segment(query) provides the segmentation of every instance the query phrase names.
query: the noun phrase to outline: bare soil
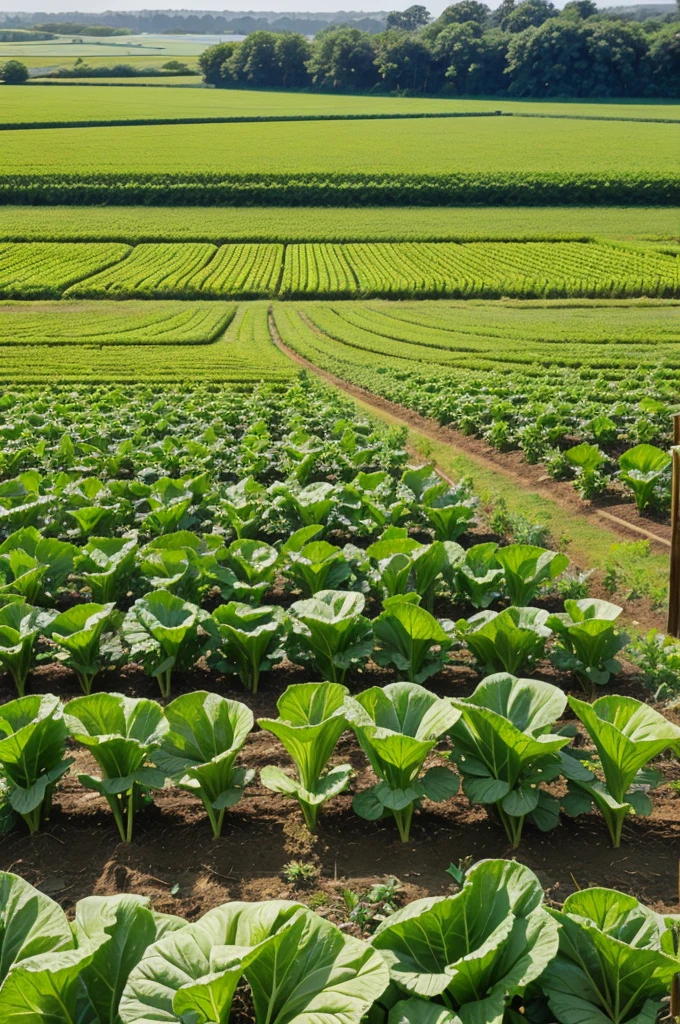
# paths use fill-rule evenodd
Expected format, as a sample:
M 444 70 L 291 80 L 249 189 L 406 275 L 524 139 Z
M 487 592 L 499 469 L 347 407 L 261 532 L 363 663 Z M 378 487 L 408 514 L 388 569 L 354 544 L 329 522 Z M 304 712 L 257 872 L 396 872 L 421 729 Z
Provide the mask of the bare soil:
M 552 901 L 560 902 L 575 889 L 595 885 L 614 887 L 634 895 L 659 911 L 680 912 L 677 869 L 680 850 L 680 793 L 666 785 L 655 796 L 652 817 L 628 819 L 621 850 L 611 850 L 604 822 L 597 814 L 563 821 L 552 833 L 542 834 L 527 824 L 520 850 L 512 852 L 501 827 L 480 807 L 470 807 L 462 793 L 441 806 L 427 802 L 414 817 L 411 841 L 401 844 L 393 821 L 365 822 L 351 811 L 351 793 L 334 799 L 322 809 L 317 836 L 308 835 L 296 804 L 253 783 L 240 803 L 226 814 L 223 836 L 215 841 L 201 802 L 173 786 L 155 794 L 155 802 L 137 815 L 133 843 L 121 844 L 110 811 L 98 794 L 79 785 L 77 772 L 97 772 L 88 752 L 73 748 L 74 764 L 56 792 L 52 817 L 35 837 L 29 837 L 22 824 L 0 839 L 0 869 L 16 872 L 71 910 L 77 900 L 89 894 L 132 892 L 150 896 L 156 909 L 194 918 L 226 900 L 284 898 L 305 901 L 335 921 L 348 922 L 342 890 L 365 893 L 371 885 L 395 876 L 401 884 L 401 901 L 449 892 L 453 883 L 446 869 L 466 858 L 513 857 L 535 870 Z M 200 688 L 220 691 L 251 706 L 255 717 L 276 716 L 276 701 L 287 685 L 307 679 L 305 672 L 286 662 L 262 678 L 261 694 L 249 695 L 231 677 L 217 678 L 200 668 L 173 680 L 173 695 Z M 258 729 L 248 738 L 242 762 L 258 769 L 269 763 L 291 766 L 284 749 L 272 735 Z M 98 682 L 101 689 L 157 698 L 156 684 L 133 665 L 107 674 Z M 479 675 L 462 659 L 427 682 L 439 695 L 466 695 L 474 689 Z M 33 692 L 57 692 L 65 700 L 79 694 L 75 677 L 62 666 L 39 668 L 30 682 Z M 376 781 L 353 735 L 345 733 L 332 761 L 353 764 L 352 793 Z M 391 672 L 370 665 L 349 684 L 354 691 L 393 680 Z M 316 877 L 297 885 L 285 881 L 282 870 L 293 859 L 313 866 Z M 607 691 L 645 696 L 638 679 L 628 670 Z M 578 692 L 572 678 L 558 675 L 546 662 L 533 674 Z M 660 764 L 669 781 L 680 776 L 677 763 Z M 0 703 L 13 697 L 6 683 L 0 689 Z

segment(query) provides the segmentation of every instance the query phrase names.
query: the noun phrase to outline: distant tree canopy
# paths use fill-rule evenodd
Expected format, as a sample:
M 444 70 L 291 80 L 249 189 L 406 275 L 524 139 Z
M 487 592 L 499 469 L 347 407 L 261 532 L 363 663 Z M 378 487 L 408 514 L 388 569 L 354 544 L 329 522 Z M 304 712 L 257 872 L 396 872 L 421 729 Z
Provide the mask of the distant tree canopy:
M 347 25 L 329 25 L 310 42 L 304 35 L 288 32 L 254 31 L 241 43 L 229 42 L 208 48 L 198 59 L 205 81 L 218 87 L 303 88 L 347 92 L 378 91 L 458 95 L 506 95 L 524 97 L 680 97 L 680 23 L 637 22 L 599 13 L 593 0 L 570 0 L 560 12 L 550 0 L 503 0 L 495 12 L 479 0 L 456 0 L 434 21 L 425 8 L 419 5 L 388 15 L 386 31 L 375 34 Z
M 29 76 L 29 72 L 27 66 L 18 60 L 10 60 L 0 65 L 0 80 L 9 85 L 22 84 L 28 80 Z

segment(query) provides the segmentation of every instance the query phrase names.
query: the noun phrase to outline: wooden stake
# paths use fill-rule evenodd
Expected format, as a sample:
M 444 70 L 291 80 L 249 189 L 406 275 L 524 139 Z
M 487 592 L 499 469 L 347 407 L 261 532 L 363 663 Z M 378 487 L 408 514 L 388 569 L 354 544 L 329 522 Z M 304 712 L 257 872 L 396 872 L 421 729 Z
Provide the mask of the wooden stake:
M 674 414 L 674 446 L 672 450 L 671 535 L 670 574 L 669 581 L 668 626 L 668 633 L 675 637 L 680 637 L 680 446 L 680 414 Z

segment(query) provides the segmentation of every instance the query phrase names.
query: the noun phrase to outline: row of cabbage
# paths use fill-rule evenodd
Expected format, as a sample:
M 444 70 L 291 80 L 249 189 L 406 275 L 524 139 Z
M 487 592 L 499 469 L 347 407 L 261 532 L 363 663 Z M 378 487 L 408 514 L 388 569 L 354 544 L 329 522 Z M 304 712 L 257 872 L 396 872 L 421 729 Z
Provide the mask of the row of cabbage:
M 519 846 L 526 821 L 545 833 L 559 825 L 561 810 L 573 817 L 598 810 L 604 818 L 614 848 L 620 847 L 624 823 L 629 816 L 652 814 L 651 793 L 665 781 L 663 775 L 648 764 L 668 749 L 680 754 L 680 728 L 636 698 L 613 695 L 600 698 L 592 705 L 571 696 L 568 705 L 585 730 L 585 742 L 573 724 L 558 726 L 568 704 L 564 691 L 546 682 L 500 673 L 484 678 L 469 698 L 442 698 L 409 680 L 370 688 L 354 695 L 341 683 L 304 683 L 291 685 L 278 701 L 279 718 L 258 718 L 258 727 L 277 736 L 291 760 L 295 771 L 271 764 L 260 770 L 260 785 L 298 803 L 310 833 L 316 830 L 321 806 L 349 790 L 355 772 L 349 763 L 336 763 L 335 746 L 347 728 L 353 732 L 370 765 L 374 783 L 355 792 L 352 802 L 354 813 L 369 821 L 393 819 L 402 842 L 409 842 L 414 812 L 426 801 L 443 804 L 457 794 L 461 780 L 469 804 L 484 806 L 492 819 L 503 827 L 513 849 Z M 63 705 L 54 694 L 26 696 L 0 706 L 0 765 L 2 825 L 5 832 L 21 817 L 33 835 L 49 817 L 55 789 L 73 761 L 65 755 L 67 738 L 87 748 L 102 774 L 78 774 L 81 785 L 98 793 L 110 806 L 122 842 L 131 842 L 136 814 L 149 803 L 150 795 L 171 783 L 202 801 L 216 839 L 222 834 L 226 811 L 238 803 L 256 775 L 240 758 L 255 721 L 249 706 L 214 693 L 197 691 L 179 696 L 164 707 L 152 700 L 105 692 L 78 697 Z
M 676 918 L 657 914 L 627 894 L 600 887 L 573 892 L 560 909 L 545 904 L 541 884 L 529 868 L 509 860 L 484 860 L 472 866 L 454 895 L 416 900 L 388 917 L 367 941 L 355 938 L 300 903 L 278 900 L 257 903 L 232 902 L 214 908 L 192 923 L 154 911 L 145 897 L 128 894 L 80 899 L 72 923 L 56 902 L 13 873 L 0 873 L 0 935 L 7 935 L 0 961 L 0 1014 L 5 1024 L 50 1020 L 51 1024 L 179 1024 L 254 1020 L 256 1024 L 301 1024 L 312 1019 L 357 1024 L 366 1019 L 378 1024 L 573 1024 L 574 1020 L 612 1024 L 653 1021 L 667 1004 L 667 994 L 679 966 Z
M 576 372 L 551 371 L 550 379 L 538 370 L 534 376 L 505 374 L 498 376 L 463 374 L 443 369 L 435 372 L 421 364 L 404 366 L 399 344 L 388 341 L 393 355 L 375 354 L 353 343 L 317 331 L 326 323 L 322 311 L 310 312 L 314 325 L 307 323 L 307 315 L 276 307 L 276 325 L 285 343 L 320 367 L 464 433 L 479 436 L 499 451 L 521 450 L 529 463 L 545 462 L 548 473 L 556 479 L 570 479 L 585 499 L 605 494 L 612 483 L 633 497 L 639 511 L 666 510 L 670 497 L 671 458 L 667 450 L 648 441 L 672 441 L 669 409 L 676 400 L 670 373 L 661 370 L 651 375 L 632 371 L 629 382 L 621 382 L 622 395 L 613 394 L 610 380 Z M 625 401 L 627 391 L 633 390 L 630 402 Z M 625 447 L 628 439 L 641 442 Z
M 301 297 L 383 296 L 387 297 L 446 296 L 465 298 L 505 296 L 539 298 L 582 296 L 613 298 L 632 296 L 672 297 L 678 295 L 680 284 L 677 257 L 653 250 L 592 242 L 526 242 L 302 244 L 285 246 L 274 243 L 241 243 L 218 246 L 197 242 L 141 243 L 133 247 L 118 243 L 32 243 L 4 243 L 0 248 L 0 294 L 7 298 L 86 297 L 199 297 L 224 295 Z

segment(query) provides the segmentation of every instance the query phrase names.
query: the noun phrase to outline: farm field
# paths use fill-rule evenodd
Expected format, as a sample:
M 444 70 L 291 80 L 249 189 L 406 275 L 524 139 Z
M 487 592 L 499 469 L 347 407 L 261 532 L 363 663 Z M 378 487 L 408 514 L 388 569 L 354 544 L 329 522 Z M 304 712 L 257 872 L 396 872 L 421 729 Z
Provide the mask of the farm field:
M 504 113 L 567 117 L 636 118 L 680 121 L 680 105 L 676 103 L 633 103 L 557 102 L 498 100 L 418 98 L 379 96 L 349 96 L 321 94 L 217 89 L 204 89 L 178 93 L 170 103 L 164 93 L 134 85 L 138 80 L 112 79 L 125 85 L 125 92 L 119 93 L 97 84 L 98 79 L 64 104 L 63 95 L 56 91 L 36 93 L 26 89 L 3 90 L 1 94 L 0 124 L 36 121 L 40 122 L 137 118 L 226 117 L 264 117 L 337 116 L 341 117 L 421 114 L 492 113 L 500 110 Z M 170 77 L 167 81 L 149 80 L 152 84 L 165 85 L 177 81 Z M 188 83 L 201 84 L 201 78 L 189 78 Z
M 401 298 L 419 296 L 556 298 L 561 297 L 674 297 L 680 293 L 680 264 L 674 247 L 621 245 L 592 242 L 524 242 L 517 242 L 289 244 L 244 243 L 219 246 L 196 242 L 141 243 L 131 248 L 119 243 L 46 242 L 6 243 L 0 249 L 0 292 L 8 298 L 50 297 L 62 294 L 69 298 L 131 298 L 262 297 L 280 295 L 285 298 L 376 296 Z
M 454 119 L 336 122 L 147 126 L 19 130 L 3 134 L 3 175 L 141 173 L 166 174 L 218 172 L 222 174 L 289 174 L 296 172 L 351 174 L 428 174 L 512 172 L 608 173 L 612 175 L 677 173 L 677 129 L 673 124 L 501 118 Z
M 203 241 L 217 244 L 230 241 L 294 242 L 393 241 L 530 238 L 585 238 L 598 237 L 627 240 L 677 240 L 680 236 L 680 207 L 456 207 L 452 208 L 408 207 L 386 207 L 352 209 L 308 207 L 232 207 L 228 208 L 182 207 L 62 207 L 0 206 L 0 240 L 27 241 L 118 241 L 132 244 L 149 241 Z
M 74 57 L 105 57 L 110 60 L 113 56 L 121 61 L 129 55 L 138 59 L 145 59 L 147 55 L 161 57 L 165 60 L 177 56 L 198 56 L 209 45 L 218 41 L 218 37 L 180 37 L 172 35 L 146 35 L 142 34 L 107 38 L 99 40 L 88 37 L 74 37 L 70 35 L 55 39 L 33 42 L 0 42 L 0 61 L 12 57 L 69 57 L 72 53 Z

